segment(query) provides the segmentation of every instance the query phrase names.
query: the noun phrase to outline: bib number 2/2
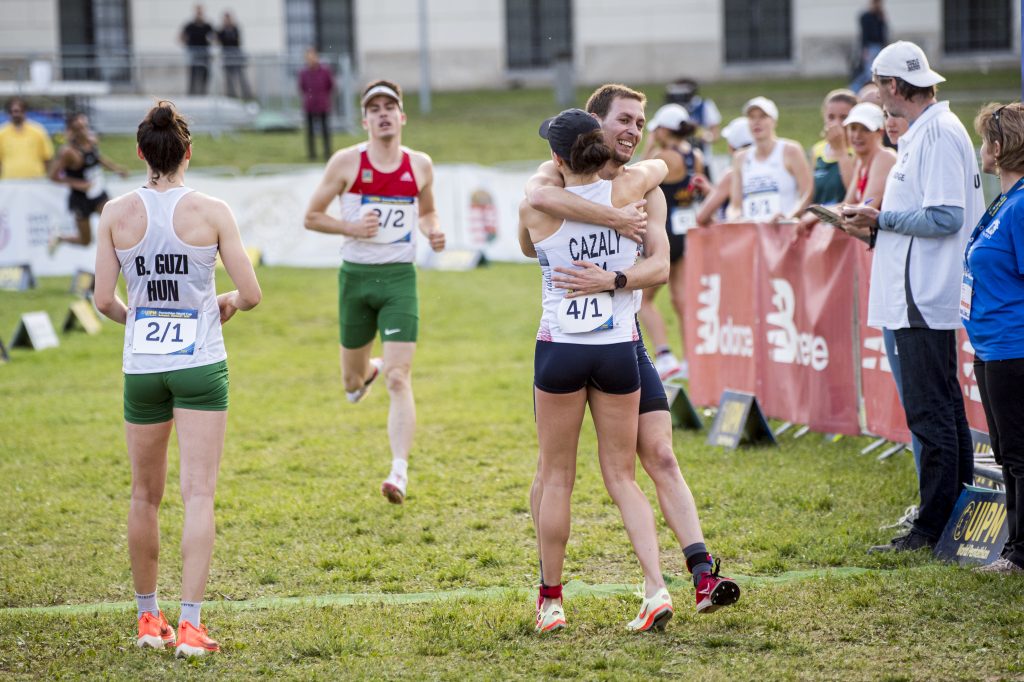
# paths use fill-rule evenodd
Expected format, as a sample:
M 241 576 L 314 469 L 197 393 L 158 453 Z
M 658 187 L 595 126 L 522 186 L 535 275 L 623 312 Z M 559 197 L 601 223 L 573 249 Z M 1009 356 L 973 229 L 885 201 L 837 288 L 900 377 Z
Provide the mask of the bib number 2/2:
M 138 354 L 163 355 L 190 355 L 194 354 L 198 323 L 198 311 L 193 309 L 164 309 L 140 307 L 136 309 L 132 340 L 132 352 Z
M 387 244 L 410 241 L 412 232 L 416 228 L 418 216 L 418 210 L 415 197 L 389 197 L 374 195 L 363 195 L 360 216 L 373 212 L 377 214 L 379 221 L 379 228 L 377 234 L 373 237 L 364 240 L 374 243 Z
M 607 292 L 601 292 L 596 294 L 574 298 L 563 298 L 559 306 L 557 316 L 561 331 L 568 334 L 589 332 L 612 328 L 614 323 L 612 314 L 613 310 L 612 295 Z

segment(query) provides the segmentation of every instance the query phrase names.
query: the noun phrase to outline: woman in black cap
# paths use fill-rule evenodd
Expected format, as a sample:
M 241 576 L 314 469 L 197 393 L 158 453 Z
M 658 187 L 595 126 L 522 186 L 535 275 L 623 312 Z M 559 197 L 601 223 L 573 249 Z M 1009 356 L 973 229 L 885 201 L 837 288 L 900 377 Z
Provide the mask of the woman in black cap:
M 672 615 L 672 603 L 660 571 L 654 518 L 648 501 L 635 482 L 634 474 L 640 380 L 635 351 L 634 300 L 621 273 L 637 259 L 639 246 L 606 227 L 556 219 L 532 209 L 524 202 L 520 211 L 521 228 L 532 242 L 543 272 L 543 310 L 535 351 L 535 400 L 539 447 L 539 474 L 542 490 L 537 519 L 542 575 L 536 625 L 538 632 L 551 632 L 566 626 L 561 597 L 562 570 L 570 524 L 570 499 L 575 477 L 576 451 L 585 408 L 589 403 L 598 437 L 598 453 L 605 485 L 616 503 L 645 574 L 646 593 L 640 616 L 628 625 L 637 631 L 663 627 Z M 539 134 L 550 142 L 553 161 L 564 177 L 566 189 L 590 201 L 618 206 L 640 200 L 665 177 L 665 163 L 655 160 L 637 164 L 611 181 L 601 179 L 598 172 L 612 156 L 596 118 L 581 110 L 572 108 L 543 123 Z M 615 274 L 613 290 L 579 296 L 553 285 L 554 269 L 598 267 Z

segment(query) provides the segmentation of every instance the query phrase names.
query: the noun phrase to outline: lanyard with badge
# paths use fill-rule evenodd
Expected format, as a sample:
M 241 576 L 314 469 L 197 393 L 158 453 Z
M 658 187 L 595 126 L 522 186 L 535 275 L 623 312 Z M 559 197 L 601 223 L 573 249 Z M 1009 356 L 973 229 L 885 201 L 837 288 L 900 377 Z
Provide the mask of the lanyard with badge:
M 990 204 L 974 229 L 966 245 L 964 257 L 964 273 L 961 288 L 960 315 L 963 320 L 970 320 L 971 306 L 973 291 L 973 275 L 970 270 L 969 259 L 977 244 L 975 243 L 983 232 L 987 229 L 1009 197 L 1024 186 L 1024 178 L 1020 178 L 1008 192 L 1001 194 Z

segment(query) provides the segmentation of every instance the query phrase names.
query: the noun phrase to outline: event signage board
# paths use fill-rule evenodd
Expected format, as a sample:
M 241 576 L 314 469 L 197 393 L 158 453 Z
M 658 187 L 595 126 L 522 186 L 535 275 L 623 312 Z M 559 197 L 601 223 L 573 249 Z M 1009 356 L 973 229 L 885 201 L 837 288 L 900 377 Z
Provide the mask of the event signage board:
M 664 383 L 667 398 L 672 421 L 673 429 L 698 430 L 703 430 L 704 426 L 703 420 L 691 402 L 687 393 L 686 388 L 682 381 L 670 379 Z
M 0 289 L 15 291 L 23 291 L 29 289 L 34 288 L 36 284 L 32 271 L 31 266 L 27 264 L 19 264 L 21 265 L 0 266 Z
M 94 292 L 95 277 L 94 273 L 83 269 L 79 269 L 72 276 L 69 293 L 84 298 L 89 296 Z
M 99 333 L 101 329 L 101 323 L 100 319 L 89 299 L 80 299 L 70 304 L 69 308 L 62 325 L 62 331 L 66 333 L 80 329 L 91 335 Z
M 11 344 L 12 348 L 24 347 L 39 350 L 59 346 L 59 341 L 49 316 L 45 311 L 34 311 L 22 315 L 12 338 Z
M 726 390 L 722 395 L 718 410 L 707 440 L 708 444 L 734 449 L 743 444 L 757 445 L 762 443 L 775 445 L 776 441 L 755 396 L 745 392 Z
M 987 564 L 998 558 L 1008 535 L 1006 500 L 1005 492 L 970 486 L 965 486 L 952 512 L 942 535 L 934 550 L 934 555 L 938 558 L 955 562 L 962 565 Z

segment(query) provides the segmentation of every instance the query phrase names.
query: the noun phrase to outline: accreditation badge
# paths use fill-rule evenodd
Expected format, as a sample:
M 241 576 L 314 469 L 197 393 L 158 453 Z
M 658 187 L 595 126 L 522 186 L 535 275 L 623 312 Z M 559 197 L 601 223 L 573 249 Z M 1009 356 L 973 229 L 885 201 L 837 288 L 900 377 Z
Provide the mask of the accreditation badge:
M 970 320 L 971 307 L 973 292 L 973 276 L 969 273 L 965 273 L 962 280 L 961 289 L 960 307 L 959 310 L 961 318 L 966 321 Z

